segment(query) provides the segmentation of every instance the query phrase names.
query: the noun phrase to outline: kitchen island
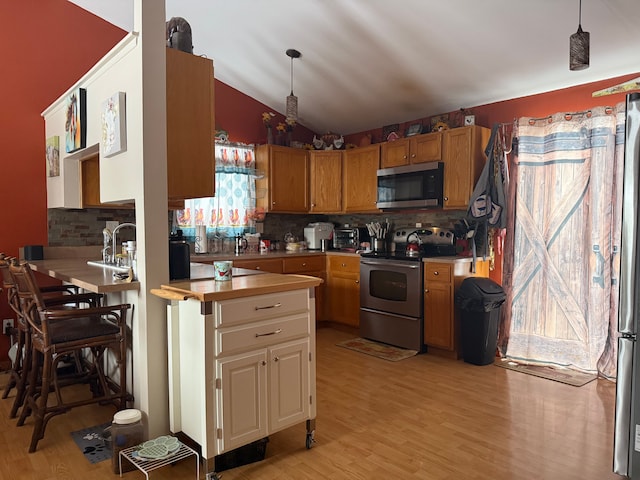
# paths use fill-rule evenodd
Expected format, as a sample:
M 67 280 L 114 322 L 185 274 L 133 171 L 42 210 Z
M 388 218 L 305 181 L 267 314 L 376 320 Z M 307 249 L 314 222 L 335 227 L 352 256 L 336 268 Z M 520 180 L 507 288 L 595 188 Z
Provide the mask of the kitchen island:
M 173 281 L 151 292 L 168 300 L 169 396 L 170 429 L 188 443 L 195 442 L 200 448 L 207 472 L 213 467 L 215 456 L 264 438 L 271 434 L 304 421 L 307 427 L 306 446 L 311 448 L 315 427 L 316 406 L 315 339 L 315 289 L 323 280 L 306 275 L 262 273 L 238 276 L 235 271 L 230 281 L 217 281 L 212 279 Z

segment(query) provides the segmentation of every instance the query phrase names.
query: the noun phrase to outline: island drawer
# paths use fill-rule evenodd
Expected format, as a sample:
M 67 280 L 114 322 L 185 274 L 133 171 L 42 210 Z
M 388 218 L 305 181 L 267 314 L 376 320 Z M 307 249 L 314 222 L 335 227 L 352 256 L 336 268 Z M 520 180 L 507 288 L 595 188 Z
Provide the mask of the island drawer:
M 243 350 L 250 350 L 282 342 L 290 339 L 308 336 L 310 332 L 309 319 L 308 314 L 305 313 L 251 324 L 216 330 L 215 339 L 215 355 L 219 356 Z
M 269 294 L 252 296 L 248 298 L 238 298 L 216 302 L 216 327 L 225 327 L 262 320 L 275 317 L 281 317 L 300 312 L 308 313 L 309 309 L 309 302 L 307 290 L 292 290 L 294 291 L 281 292 Z

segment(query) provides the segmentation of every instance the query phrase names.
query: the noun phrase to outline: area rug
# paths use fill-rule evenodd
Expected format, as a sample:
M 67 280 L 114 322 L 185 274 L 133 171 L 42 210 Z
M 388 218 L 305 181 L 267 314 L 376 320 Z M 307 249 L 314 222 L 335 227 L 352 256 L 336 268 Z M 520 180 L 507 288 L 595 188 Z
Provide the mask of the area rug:
M 111 449 L 105 445 L 103 438 L 103 431 L 112 424 L 110 422 L 76 431 L 70 433 L 76 444 L 80 449 L 87 460 L 92 464 L 111 459 Z
M 336 344 L 338 346 L 377 357 L 389 361 L 399 361 L 416 355 L 418 352 L 414 350 L 405 349 L 381 343 L 376 342 L 361 338 L 354 338 L 354 339 L 343 341 Z
M 564 368 L 556 368 L 547 366 L 520 364 L 512 361 L 506 360 L 496 359 L 494 365 L 504 368 L 523 373 L 559 382 L 578 387 L 582 386 L 596 379 L 597 375 Z

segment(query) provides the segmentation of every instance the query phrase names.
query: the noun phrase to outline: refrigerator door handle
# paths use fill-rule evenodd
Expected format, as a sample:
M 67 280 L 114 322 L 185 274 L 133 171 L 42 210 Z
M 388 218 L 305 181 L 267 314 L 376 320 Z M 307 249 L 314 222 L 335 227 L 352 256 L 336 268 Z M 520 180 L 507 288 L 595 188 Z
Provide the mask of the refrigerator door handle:
M 635 343 L 635 339 L 628 337 L 620 337 L 618 341 L 618 352 L 615 409 L 614 438 L 613 467 L 614 473 L 621 475 L 628 476 L 630 471 L 629 461 L 630 457 L 631 433 L 632 428 L 631 421 L 631 399 L 633 364 L 633 358 Z

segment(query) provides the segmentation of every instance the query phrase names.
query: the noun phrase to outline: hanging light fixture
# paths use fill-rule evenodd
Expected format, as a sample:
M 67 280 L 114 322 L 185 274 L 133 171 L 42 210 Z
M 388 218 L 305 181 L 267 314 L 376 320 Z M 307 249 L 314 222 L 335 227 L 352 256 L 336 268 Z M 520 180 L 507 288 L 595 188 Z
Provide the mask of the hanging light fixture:
M 589 66 L 590 33 L 582 31 L 581 22 L 581 0 L 580 0 L 579 9 L 579 24 L 577 32 L 570 36 L 570 69 L 571 71 L 587 69 Z
M 293 49 L 286 50 L 286 55 L 291 58 L 291 91 L 290 95 L 286 97 L 286 119 L 294 121 L 297 121 L 298 115 L 298 99 L 293 93 L 293 59 L 301 57 L 301 53 L 297 50 Z

